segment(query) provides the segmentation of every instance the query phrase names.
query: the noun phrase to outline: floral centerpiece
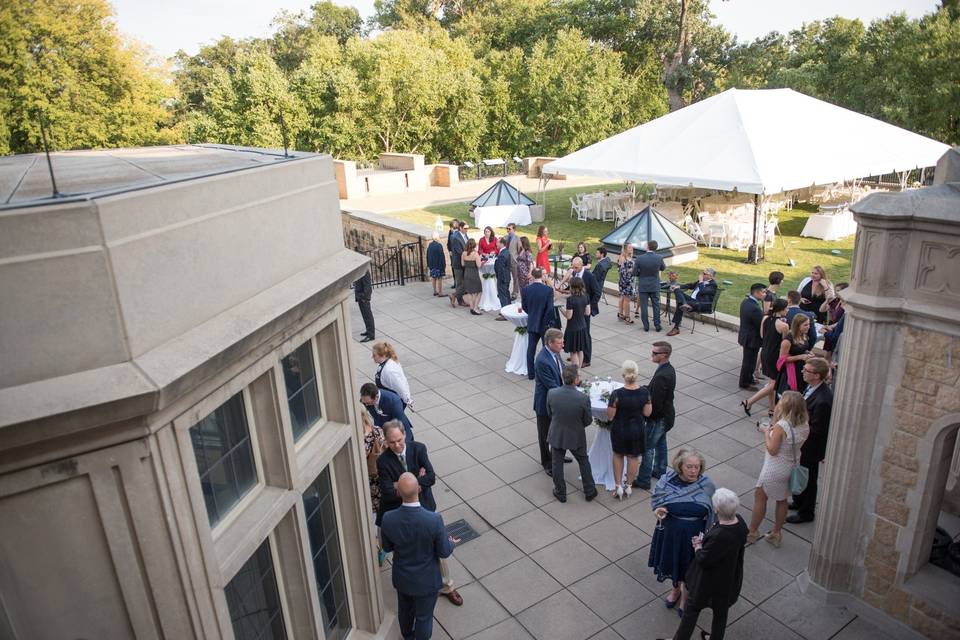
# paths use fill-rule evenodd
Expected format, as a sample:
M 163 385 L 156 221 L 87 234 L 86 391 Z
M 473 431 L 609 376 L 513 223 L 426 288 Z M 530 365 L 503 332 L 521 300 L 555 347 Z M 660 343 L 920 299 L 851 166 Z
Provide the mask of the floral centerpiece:
M 521 335 L 525 335 L 527 332 L 527 328 L 524 326 L 517 326 L 514 330 L 517 334 Z
M 481 276 L 484 280 L 493 278 L 497 277 L 495 273 L 482 273 Z
M 598 418 L 594 418 L 594 422 L 599 428 L 603 429 L 610 430 L 612 424 L 612 420 L 602 420 Z

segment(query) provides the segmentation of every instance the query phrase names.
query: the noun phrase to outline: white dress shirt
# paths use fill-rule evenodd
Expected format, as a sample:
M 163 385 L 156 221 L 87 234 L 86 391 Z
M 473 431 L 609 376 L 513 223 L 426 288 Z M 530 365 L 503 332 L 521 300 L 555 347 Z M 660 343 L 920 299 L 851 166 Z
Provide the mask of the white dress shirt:
M 380 381 L 383 386 L 395 392 L 408 407 L 412 407 L 413 401 L 408 382 L 400 364 L 392 359 L 387 359 L 384 364 L 380 374 Z

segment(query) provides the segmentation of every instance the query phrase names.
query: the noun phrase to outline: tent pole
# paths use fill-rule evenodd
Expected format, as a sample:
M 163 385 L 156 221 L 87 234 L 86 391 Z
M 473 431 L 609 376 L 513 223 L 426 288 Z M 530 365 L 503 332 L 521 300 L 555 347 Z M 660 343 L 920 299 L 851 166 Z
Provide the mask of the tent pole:
M 758 264 L 761 259 L 757 242 L 757 234 L 759 215 L 760 213 L 759 194 L 755 194 L 754 199 L 754 213 L 753 226 L 752 243 L 748 249 L 748 255 L 745 262 L 751 264 Z

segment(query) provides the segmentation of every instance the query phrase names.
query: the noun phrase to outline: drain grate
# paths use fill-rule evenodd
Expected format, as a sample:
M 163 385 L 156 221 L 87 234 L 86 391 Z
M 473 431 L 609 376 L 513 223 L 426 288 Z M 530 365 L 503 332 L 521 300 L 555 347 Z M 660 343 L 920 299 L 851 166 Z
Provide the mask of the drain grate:
M 480 534 L 469 525 L 464 519 L 460 519 L 446 525 L 446 531 L 447 535 L 459 540 L 458 546 L 478 537 Z

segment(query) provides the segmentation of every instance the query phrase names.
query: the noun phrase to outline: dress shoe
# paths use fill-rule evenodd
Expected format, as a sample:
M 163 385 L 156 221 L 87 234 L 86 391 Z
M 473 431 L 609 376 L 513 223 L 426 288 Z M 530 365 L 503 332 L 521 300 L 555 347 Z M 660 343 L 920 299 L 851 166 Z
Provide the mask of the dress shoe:
M 553 476 L 552 468 L 544 466 L 543 469 L 545 474 L 551 477 Z
M 799 509 L 799 507 L 796 502 L 795 502 L 791 500 L 788 504 L 788 509 L 792 511 L 795 511 Z
M 599 492 L 595 489 L 592 493 L 586 494 L 584 495 L 585 501 L 589 502 L 593 500 L 597 497 Z
M 457 606 L 462 606 L 463 602 L 462 596 L 458 593 L 456 589 L 454 589 L 449 592 L 443 593 L 440 594 L 444 596 L 454 605 Z
M 590 366 L 591 366 L 591 364 L 590 362 L 586 362 L 581 365 L 581 368 L 586 368 Z
M 667 332 L 666 336 L 671 337 L 671 336 L 675 336 L 679 334 L 679 328 L 675 326 L 668 332 Z
M 685 312 L 689 312 L 693 310 L 692 306 L 688 304 L 683 304 L 682 306 L 681 304 L 681 309 L 685 311 Z
M 565 495 L 559 493 L 555 487 L 552 492 L 554 497 L 561 503 L 566 503 L 567 499 Z
M 375 340 L 375 338 L 367 335 L 363 337 L 359 342 L 363 343 L 369 342 Z
M 507 318 L 501 315 L 498 315 L 495 319 L 495 320 L 500 321 L 506 321 L 507 319 Z
M 798 513 L 790 515 L 785 519 L 787 523 L 795 524 L 799 524 L 809 522 L 813 522 L 814 518 L 810 516 L 803 516 Z
M 656 332 L 658 332 L 662 331 L 662 327 L 660 326 L 656 326 L 655 329 Z

